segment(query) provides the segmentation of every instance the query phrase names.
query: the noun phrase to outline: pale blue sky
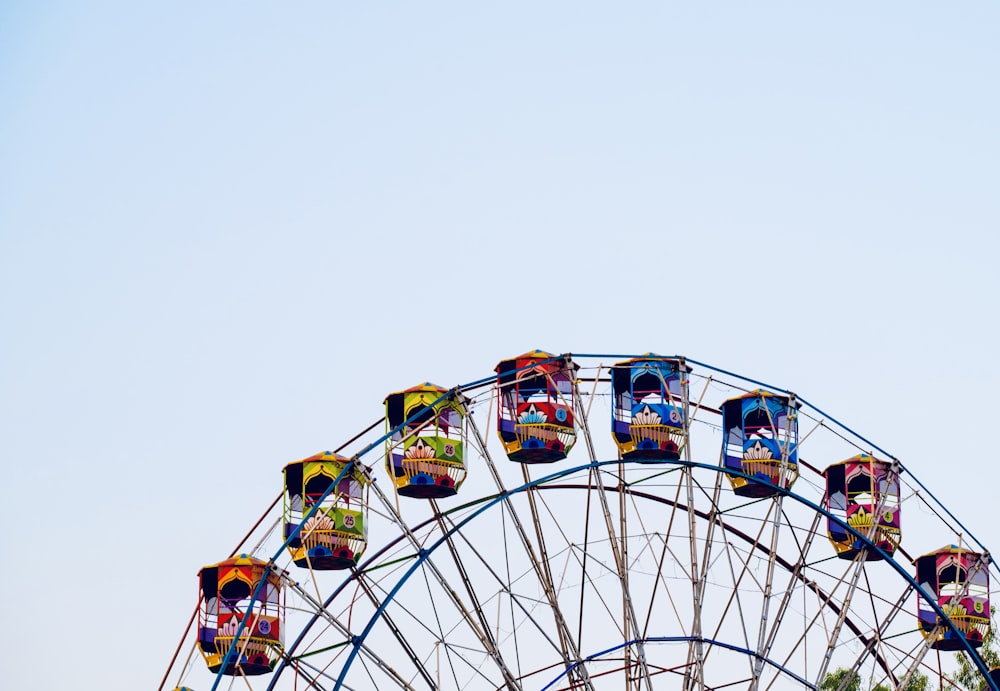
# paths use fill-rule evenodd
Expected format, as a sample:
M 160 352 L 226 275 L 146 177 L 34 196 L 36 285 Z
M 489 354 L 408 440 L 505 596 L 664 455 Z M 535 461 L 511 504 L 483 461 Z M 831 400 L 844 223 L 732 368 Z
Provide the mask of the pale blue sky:
M 8 585 L 2 589 L 3 646 L 18 662 L 3 672 L 9 688 L 148 688 L 158 681 L 194 600 L 197 568 L 224 556 L 278 490 L 283 464 L 339 444 L 378 415 L 383 396 L 427 378 L 446 386 L 487 376 L 498 360 L 537 347 L 556 352 L 680 353 L 795 390 L 900 457 L 999 552 L 992 486 L 996 486 L 992 415 L 1000 385 L 996 361 L 1000 211 L 1000 7 L 991 2 L 758 3 L 238 3 L 8 2 L 0 10 L 0 449 L 8 477 L 0 486 Z M 108 637 L 116 643 L 55 652 L 68 626 L 75 640 Z

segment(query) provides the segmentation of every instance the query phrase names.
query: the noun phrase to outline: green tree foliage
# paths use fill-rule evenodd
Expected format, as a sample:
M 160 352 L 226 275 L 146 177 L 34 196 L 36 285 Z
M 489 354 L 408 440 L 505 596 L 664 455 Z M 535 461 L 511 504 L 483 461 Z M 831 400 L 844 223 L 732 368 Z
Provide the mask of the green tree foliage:
M 930 681 L 928 677 L 919 671 L 916 671 L 911 677 L 909 681 L 906 685 L 904 691 L 928 691 L 930 688 Z M 890 687 L 879 684 L 872 691 L 891 691 Z
M 838 691 L 846 678 L 851 675 L 850 680 L 843 689 L 843 691 L 861 691 L 861 679 L 856 673 L 852 674 L 847 668 L 839 668 L 827 674 L 820 686 L 821 691 Z M 929 678 L 918 670 L 910 679 L 903 691 L 928 691 L 930 687 Z M 893 691 L 890 687 L 883 684 L 869 686 L 870 691 Z
M 850 681 L 843 687 L 843 691 L 859 691 L 860 687 L 860 677 L 856 674 L 845 668 L 839 668 L 827 674 L 820 686 L 821 691 L 837 691 L 841 689 L 841 685 L 847 676 L 851 675 Z

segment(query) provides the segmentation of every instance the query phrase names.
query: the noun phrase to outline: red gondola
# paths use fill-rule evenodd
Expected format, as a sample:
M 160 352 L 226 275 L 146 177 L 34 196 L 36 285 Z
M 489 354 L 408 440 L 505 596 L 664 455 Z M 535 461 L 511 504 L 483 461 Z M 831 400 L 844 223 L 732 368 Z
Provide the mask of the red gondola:
M 564 459 L 575 442 L 573 382 L 577 366 L 567 357 L 558 357 L 540 350 L 535 350 L 501 362 L 496 366 L 499 399 L 498 408 L 498 433 L 509 459 L 524 463 L 549 463 Z

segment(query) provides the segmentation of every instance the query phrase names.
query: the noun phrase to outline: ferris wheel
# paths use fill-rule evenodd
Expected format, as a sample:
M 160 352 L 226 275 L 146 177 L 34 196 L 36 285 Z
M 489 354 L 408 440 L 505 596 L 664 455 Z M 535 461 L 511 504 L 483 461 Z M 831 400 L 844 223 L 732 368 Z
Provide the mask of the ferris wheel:
M 555 355 L 537 350 L 500 362 L 491 375 L 450 389 L 426 382 L 385 396 L 375 422 L 336 449 L 284 465 L 281 495 L 229 557 L 200 569 L 197 606 L 160 689 L 643 689 L 846 689 L 854 677 L 866 688 L 949 688 L 960 655 L 991 689 L 1000 688 L 979 651 L 991 630 L 991 575 L 998 575 L 989 553 L 899 460 L 796 394 L 677 355 Z

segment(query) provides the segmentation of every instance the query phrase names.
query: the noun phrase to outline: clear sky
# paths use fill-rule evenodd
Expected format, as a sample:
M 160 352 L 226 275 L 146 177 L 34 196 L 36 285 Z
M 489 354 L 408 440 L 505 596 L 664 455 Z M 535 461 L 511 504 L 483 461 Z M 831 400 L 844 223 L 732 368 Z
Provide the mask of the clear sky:
M 226 555 L 279 489 L 283 464 L 339 444 L 378 416 L 384 395 L 427 379 L 446 386 L 487 376 L 498 360 L 537 347 L 556 352 L 679 353 L 794 390 L 903 459 L 997 553 L 995 428 L 1000 230 L 1000 7 L 993 2 L 265 3 L 7 2 L 0 4 L 0 422 L 2 557 L 8 581 L 0 593 L 6 688 L 151 688 L 157 684 L 195 599 L 197 569 Z

